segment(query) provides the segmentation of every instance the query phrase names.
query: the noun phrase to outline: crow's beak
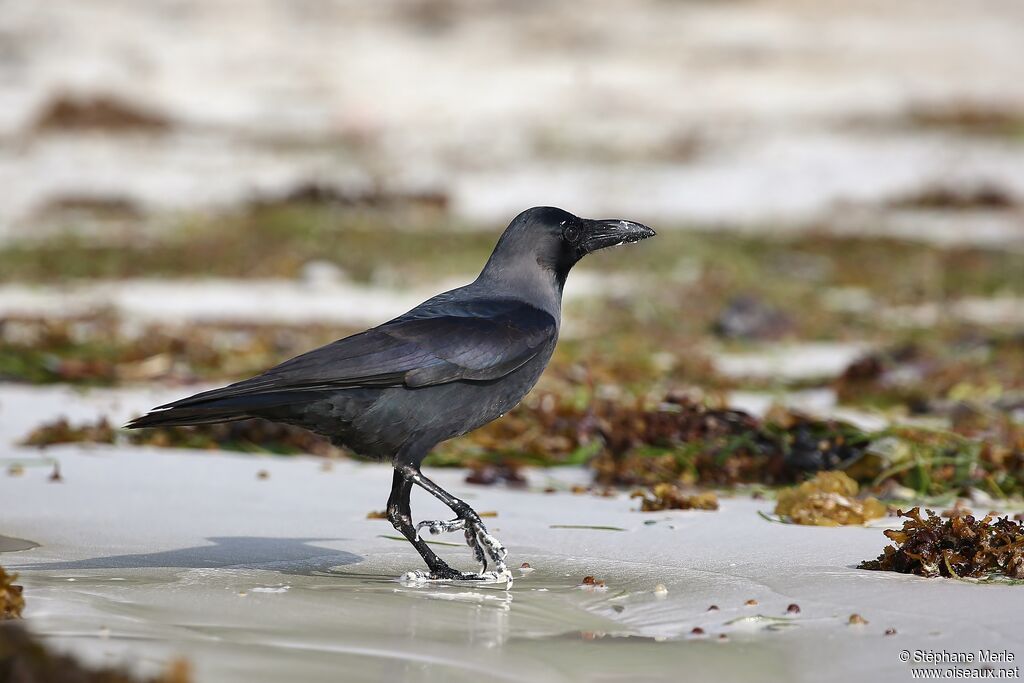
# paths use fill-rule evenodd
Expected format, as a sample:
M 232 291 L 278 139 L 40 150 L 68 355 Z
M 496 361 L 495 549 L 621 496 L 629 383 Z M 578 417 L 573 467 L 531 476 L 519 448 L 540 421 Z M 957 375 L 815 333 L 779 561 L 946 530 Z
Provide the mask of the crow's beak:
M 648 227 L 641 224 L 625 220 L 615 219 L 591 220 L 583 219 L 584 231 L 582 245 L 586 253 L 591 253 L 598 250 L 623 244 L 632 243 L 655 236 L 655 231 Z

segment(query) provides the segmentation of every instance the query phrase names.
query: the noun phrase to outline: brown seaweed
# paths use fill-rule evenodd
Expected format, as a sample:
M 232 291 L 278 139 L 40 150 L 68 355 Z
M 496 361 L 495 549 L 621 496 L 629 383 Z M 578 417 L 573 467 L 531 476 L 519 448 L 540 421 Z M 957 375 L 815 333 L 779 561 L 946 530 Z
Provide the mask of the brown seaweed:
M 17 579 L 17 574 L 9 574 L 0 566 L 0 621 L 15 619 L 20 618 L 25 605 L 22 586 L 12 583 Z
M 713 492 L 686 493 L 676 485 L 667 483 L 661 483 L 645 491 L 640 490 L 632 492 L 631 497 L 641 499 L 640 511 L 645 512 L 668 510 L 672 509 L 685 510 L 717 510 L 719 506 L 717 495 Z
M 907 512 L 899 511 L 899 515 L 906 518 L 901 530 L 885 530 L 885 534 L 894 544 L 888 545 L 877 559 L 862 562 L 859 568 L 913 574 L 928 577 L 982 578 L 995 575 L 1024 580 L 1024 524 L 1005 517 L 986 516 L 980 519 L 968 514 L 956 515 L 945 520 L 926 509 L 927 517 L 922 517 L 919 507 L 915 507 Z
M 189 683 L 192 679 L 191 665 L 185 659 L 177 659 L 170 662 L 162 673 L 154 677 L 138 677 L 123 669 L 112 667 L 102 667 L 94 668 L 83 664 L 70 655 L 54 651 L 17 623 L 0 624 L 0 680 L 30 683 Z

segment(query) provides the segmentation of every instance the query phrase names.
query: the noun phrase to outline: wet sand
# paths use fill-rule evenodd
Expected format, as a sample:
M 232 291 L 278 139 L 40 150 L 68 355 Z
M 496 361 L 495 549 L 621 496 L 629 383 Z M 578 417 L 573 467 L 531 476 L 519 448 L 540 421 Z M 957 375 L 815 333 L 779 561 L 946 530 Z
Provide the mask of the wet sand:
M 587 476 L 577 469 L 531 471 L 532 492 L 464 485 L 462 471 L 433 471 L 438 481 L 482 510 L 498 511 L 488 526 L 510 547 L 512 567 L 528 561 L 534 572 L 517 571 L 514 587 L 462 585 L 406 585 L 395 579 L 420 561 L 385 521 L 365 519 L 368 512 L 383 509 L 391 475 L 386 467 L 342 461 L 325 472 L 321 460 L 98 447 L 87 449 L 71 446 L 47 451 L 62 464 L 63 483 L 48 482 L 46 467 L 26 467 L 23 476 L 0 478 L 5 533 L 40 541 L 41 547 L 3 557 L 25 586 L 27 624 L 50 643 L 94 661 L 125 662 L 143 671 L 157 671 L 168 658 L 183 654 L 195 663 L 199 680 L 333 680 L 341 670 L 351 679 L 478 680 L 484 675 L 503 680 L 678 680 L 679 670 L 708 673 L 721 680 L 903 680 L 910 674 L 897 655 L 904 648 L 1018 647 L 1017 587 L 859 571 L 854 565 L 879 553 L 885 541 L 879 528 L 812 528 L 773 523 L 758 516 L 771 502 L 726 497 L 719 512 L 638 513 L 626 495 L 610 499 L 568 493 L 569 485 Z M 469 568 L 471 556 L 454 535 L 436 549 L 450 561 Z M 414 495 L 413 510 L 418 519 L 447 516 L 447 511 L 424 495 Z M 606 581 L 605 589 L 579 587 L 587 574 Z M 852 612 L 868 619 L 866 626 L 846 625 Z M 800 615 L 786 615 L 789 603 L 800 604 Z M 562 493 L 543 494 L 539 487 L 558 486 Z M 35 452 L 15 451 L 29 465 Z

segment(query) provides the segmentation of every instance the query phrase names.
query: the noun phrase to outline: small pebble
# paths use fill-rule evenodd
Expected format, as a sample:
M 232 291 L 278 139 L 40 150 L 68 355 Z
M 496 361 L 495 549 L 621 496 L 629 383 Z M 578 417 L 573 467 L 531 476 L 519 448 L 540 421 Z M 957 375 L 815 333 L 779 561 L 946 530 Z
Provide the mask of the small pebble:
M 709 606 L 706 611 L 710 612 L 719 610 L 719 606 L 712 604 L 714 605 Z
M 870 623 L 860 615 L 855 613 L 850 615 L 848 622 L 849 625 L 865 625 Z
M 723 634 L 719 634 L 718 639 L 720 641 L 726 641 L 728 640 L 728 636 L 726 634 L 722 633 Z
M 794 603 L 787 606 L 786 612 L 792 614 L 800 614 L 801 610 L 798 604 Z
M 668 588 L 663 584 L 658 583 L 653 590 L 656 595 L 663 596 L 668 594 Z
M 60 472 L 59 464 L 55 462 L 54 467 L 48 479 L 51 482 L 62 482 L 63 478 Z
M 745 602 L 745 606 L 756 606 L 758 605 L 758 601 L 754 599 L 750 599 Z
M 9 465 L 7 472 L 9 476 L 20 476 L 24 474 L 24 470 L 23 466 L 17 463 Z
M 691 635 L 698 636 L 703 636 L 705 633 L 704 629 L 700 627 L 694 627 L 691 631 Z
M 269 471 L 261 469 L 256 474 L 257 479 L 261 480 L 265 480 L 269 478 Z
M 605 587 L 605 580 L 596 579 L 592 576 L 585 576 L 582 581 L 582 585 L 587 586 L 592 586 L 596 588 L 601 588 Z
M 898 631 L 894 628 L 890 627 L 885 630 L 885 635 L 889 636 L 890 635 L 895 635 Z

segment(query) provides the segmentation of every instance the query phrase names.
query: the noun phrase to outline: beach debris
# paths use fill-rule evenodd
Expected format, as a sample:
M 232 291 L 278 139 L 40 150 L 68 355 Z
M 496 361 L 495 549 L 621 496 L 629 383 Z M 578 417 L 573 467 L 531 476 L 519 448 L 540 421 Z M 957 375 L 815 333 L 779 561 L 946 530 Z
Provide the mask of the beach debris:
M 589 422 L 582 422 L 599 435 L 604 445 L 590 462 L 598 483 L 606 485 L 647 485 L 668 482 L 707 486 L 730 486 L 742 483 L 782 484 L 796 481 L 804 472 L 833 469 L 861 457 L 870 443 L 870 435 L 851 425 L 837 420 L 818 420 L 795 412 L 774 410 L 762 421 L 742 411 L 708 407 L 685 396 L 670 394 L 654 409 L 644 409 L 598 401 L 592 404 Z
M 1008 189 L 1001 186 L 986 182 L 972 186 L 952 185 L 935 185 L 926 187 L 914 193 L 895 198 L 889 205 L 898 208 L 954 210 L 981 209 L 1009 209 L 1018 205 L 1018 201 Z
M 145 110 L 138 106 L 105 94 L 86 96 L 62 94 L 47 103 L 38 114 L 33 126 L 36 131 L 101 131 L 109 133 L 114 132 L 162 132 L 170 127 L 170 121 L 165 117 Z
M 206 450 L 225 450 L 255 453 L 294 454 L 311 454 L 337 458 L 343 451 L 321 437 L 298 427 L 257 419 L 189 427 L 164 427 L 132 431 L 115 429 L 105 417 L 90 423 L 71 425 L 65 417 L 43 424 L 32 431 L 21 441 L 21 445 L 43 448 L 66 443 L 100 443 L 104 444 L 127 443 L 144 446 Z
M 973 515 L 973 513 L 964 500 L 959 498 L 954 502 L 953 506 L 941 512 L 940 516 L 947 518 L 958 517 L 970 515 Z
M 525 487 L 528 482 L 520 466 L 514 463 L 506 462 L 495 464 L 483 462 L 472 462 L 468 465 L 470 470 L 465 477 L 465 483 L 490 486 L 503 483 L 507 486 L 517 488 Z
M 859 614 L 854 613 L 849 616 L 848 621 L 848 625 L 854 626 L 865 625 L 869 623 L 866 619 Z
M 740 294 L 730 299 L 719 313 L 712 327 L 712 331 L 718 336 L 728 339 L 750 341 L 777 340 L 791 332 L 794 326 L 792 320 L 782 311 L 768 304 L 756 295 L 750 294 Z
M 21 441 L 21 445 L 44 448 L 53 445 L 69 443 L 97 443 L 112 444 L 116 442 L 117 433 L 106 418 L 101 418 L 95 422 L 72 426 L 66 418 L 62 417 L 55 421 L 43 424 L 32 431 Z
M 780 517 L 797 524 L 824 526 L 859 525 L 886 515 L 886 507 L 875 498 L 857 499 L 859 487 L 855 481 L 843 472 L 819 472 L 814 478 L 797 486 L 779 491 L 775 511 Z
M 798 614 L 802 611 L 798 604 L 792 603 L 787 606 L 786 613 L 791 614 Z
M 898 516 L 906 518 L 901 529 L 884 531 L 885 536 L 892 541 L 875 560 L 868 560 L 859 565 L 861 569 L 891 571 L 929 577 L 985 578 L 993 576 L 1001 576 L 1019 580 L 1024 578 L 1024 523 L 1002 517 L 986 516 L 980 519 L 968 514 L 943 519 L 928 509 L 923 517 L 918 506 L 906 512 L 899 511 Z
M 640 490 L 632 492 L 630 498 L 641 498 L 641 504 L 640 511 L 645 512 L 660 511 L 673 509 L 684 510 L 717 510 L 719 506 L 717 495 L 713 492 L 685 493 L 680 487 L 670 483 L 659 483 L 646 491 Z
M 34 683 L 189 683 L 193 680 L 192 667 L 188 660 L 177 658 L 168 663 L 161 673 L 154 676 L 137 676 L 124 669 L 106 666 L 95 668 L 87 666 L 71 655 L 58 652 L 33 635 L 19 624 L 5 624 L 0 627 L 0 674 L 10 673 L 14 676 L 3 680 L 23 681 Z
M 17 578 L 17 574 L 9 574 L 0 566 L 0 621 L 20 618 L 25 605 L 22 586 L 13 583 Z

